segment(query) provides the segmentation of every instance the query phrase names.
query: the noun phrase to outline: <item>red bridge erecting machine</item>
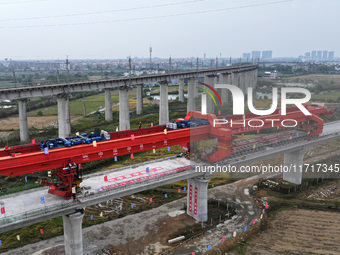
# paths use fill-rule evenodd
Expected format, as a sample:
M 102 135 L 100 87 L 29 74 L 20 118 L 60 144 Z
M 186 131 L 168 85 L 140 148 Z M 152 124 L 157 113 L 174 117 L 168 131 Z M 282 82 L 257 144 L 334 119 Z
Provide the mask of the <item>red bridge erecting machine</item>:
M 218 149 L 207 159 L 214 162 L 222 160 L 230 155 L 232 148 L 233 135 L 271 127 L 275 127 L 282 128 L 282 120 L 287 119 L 295 119 L 299 124 L 298 128 L 307 131 L 311 135 L 316 135 L 321 133 L 323 128 L 323 120 L 318 115 L 332 114 L 323 107 L 308 107 L 307 109 L 313 114 L 307 117 L 298 109 L 290 108 L 285 116 L 280 115 L 278 111 L 269 116 L 257 116 L 250 114 L 246 114 L 243 116 L 226 116 L 223 121 L 212 114 L 208 114 L 204 115 L 199 112 L 189 112 L 185 119 L 188 121 L 193 118 L 205 119 L 209 121 L 210 125 L 205 125 L 180 129 L 167 129 L 166 125 L 162 125 L 109 133 L 111 139 L 96 143 L 88 144 L 82 144 L 74 146 L 51 149 L 47 153 L 41 150 L 39 143 L 9 147 L 0 150 L 0 174 L 7 176 L 15 176 L 28 174 L 52 169 L 56 169 L 54 175 L 58 177 L 58 182 L 53 183 L 45 181 L 41 183 L 50 186 L 50 193 L 62 196 L 68 199 L 72 197 L 72 188 L 78 188 L 81 181 L 81 172 L 78 166 L 83 163 L 160 148 L 177 145 L 184 147 L 190 146 L 190 143 L 208 139 L 217 138 L 218 144 Z M 251 119 L 256 118 L 257 122 L 264 123 L 261 127 L 252 127 L 240 125 L 235 125 L 231 126 L 231 118 L 236 121 L 240 122 L 240 120 L 247 122 Z M 277 120 L 273 122 L 264 121 L 268 118 Z

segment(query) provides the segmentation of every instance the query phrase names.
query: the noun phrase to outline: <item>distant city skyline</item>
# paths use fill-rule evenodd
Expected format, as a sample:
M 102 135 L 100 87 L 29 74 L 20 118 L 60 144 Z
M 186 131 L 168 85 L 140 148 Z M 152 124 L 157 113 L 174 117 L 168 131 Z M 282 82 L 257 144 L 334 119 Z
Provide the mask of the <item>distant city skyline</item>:
M 335 52 L 334 51 L 322 50 L 314 50 L 310 52 L 307 52 L 304 54 L 304 58 L 307 60 L 333 60 L 335 56 Z
M 121 0 L 112 1 L 67 0 L 16 1 L 0 0 L 0 25 L 1 41 L 0 61 L 6 58 L 16 60 L 65 59 L 68 54 L 70 59 L 121 59 L 127 56 L 143 58 L 149 58 L 149 47 L 153 49 L 153 57 L 166 58 L 192 57 L 223 58 L 241 58 L 245 52 L 260 51 L 263 56 L 263 51 L 272 50 L 272 58 L 285 57 L 297 57 L 315 49 L 317 58 L 324 56 L 324 51 L 340 52 L 337 17 L 340 6 L 340 1 L 330 0 L 319 1 L 315 0 L 196 0 L 168 0 L 160 2 L 155 0 L 125 1 Z

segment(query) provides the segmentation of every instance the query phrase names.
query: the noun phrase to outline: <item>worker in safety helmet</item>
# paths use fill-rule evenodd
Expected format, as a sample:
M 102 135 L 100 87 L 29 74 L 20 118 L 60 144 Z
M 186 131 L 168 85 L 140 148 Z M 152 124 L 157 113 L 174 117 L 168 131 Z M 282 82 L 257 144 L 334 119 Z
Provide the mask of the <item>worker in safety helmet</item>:
M 142 124 L 143 123 L 139 122 L 139 130 L 141 128 Z

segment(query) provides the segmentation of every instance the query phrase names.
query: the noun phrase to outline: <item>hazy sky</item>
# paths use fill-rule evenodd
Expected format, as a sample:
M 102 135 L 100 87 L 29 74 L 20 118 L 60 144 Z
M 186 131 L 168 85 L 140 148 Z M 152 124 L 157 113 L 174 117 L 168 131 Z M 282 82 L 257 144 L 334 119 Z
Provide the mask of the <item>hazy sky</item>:
M 337 57 L 340 51 L 339 15 L 340 0 L 294 0 L 290 1 L 268 0 L 129 0 L 0 0 L 0 59 L 11 58 L 15 60 L 22 59 L 64 59 L 68 54 L 70 59 L 89 58 L 124 58 L 128 56 L 148 57 L 150 45 L 153 49 L 153 56 L 164 57 L 203 57 L 204 53 L 209 57 L 216 57 L 221 53 L 223 57 L 240 57 L 242 53 L 254 50 L 273 50 L 273 57 L 282 57 L 297 56 L 312 50 L 334 50 Z

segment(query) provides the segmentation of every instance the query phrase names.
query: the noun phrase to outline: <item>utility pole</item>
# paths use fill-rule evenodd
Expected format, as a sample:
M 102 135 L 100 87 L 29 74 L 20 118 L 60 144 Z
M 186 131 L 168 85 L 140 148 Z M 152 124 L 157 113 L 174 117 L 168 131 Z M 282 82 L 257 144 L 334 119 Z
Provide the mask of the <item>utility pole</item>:
M 149 49 L 150 55 L 150 69 L 152 69 L 152 49 L 151 45 Z
M 131 61 L 131 56 L 129 56 L 129 85 L 131 88 L 131 74 L 132 70 Z
M 171 55 L 169 58 L 169 71 L 168 69 L 169 75 L 169 84 L 171 81 Z

